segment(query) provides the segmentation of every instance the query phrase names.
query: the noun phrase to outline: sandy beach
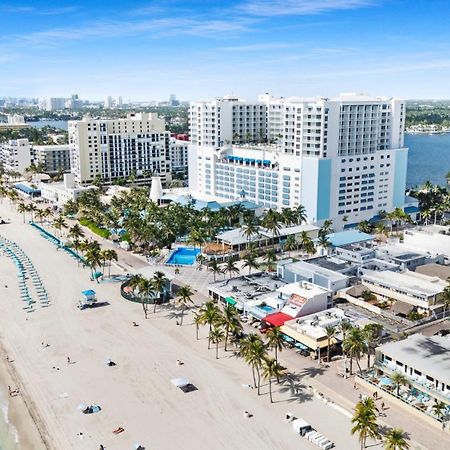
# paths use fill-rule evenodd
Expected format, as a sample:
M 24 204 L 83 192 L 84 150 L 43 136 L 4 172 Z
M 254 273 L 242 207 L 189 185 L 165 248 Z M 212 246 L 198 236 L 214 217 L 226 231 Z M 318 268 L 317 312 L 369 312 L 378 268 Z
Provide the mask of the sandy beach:
M 0 216 L 11 218 L 12 225 L 1 225 L 0 234 L 18 243 L 33 262 L 50 296 L 51 306 L 28 313 L 22 309 L 14 263 L 4 255 L 0 255 L 0 316 L 1 344 L 12 362 L 8 372 L 16 374 L 15 383 L 20 386 L 22 396 L 10 399 L 18 413 L 11 420 L 19 431 L 21 449 L 98 449 L 101 443 L 107 449 L 131 449 L 138 443 L 147 448 L 170 449 L 179 447 L 185 449 L 271 449 L 318 448 L 295 434 L 291 426 L 283 421 L 286 411 L 302 417 L 336 444 L 337 449 L 359 449 L 357 438 L 350 435 L 350 419 L 346 414 L 315 398 L 305 385 L 297 396 L 274 382 L 274 404 L 269 403 L 267 382 L 262 389 L 262 394 L 259 398 L 254 390 L 244 387 L 252 382 L 251 370 L 243 361 L 221 351 L 219 360 L 215 360 L 215 352 L 207 350 L 206 329 L 200 329 L 200 338 L 197 342 L 191 315 L 187 315 L 184 326 L 177 327 L 173 309 L 164 307 L 144 320 L 141 306 L 121 299 L 118 283 L 97 283 L 89 281 L 89 270 L 78 267 L 76 262 L 43 238 L 4 202 L 0 206 Z M 107 301 L 110 305 L 96 309 L 80 311 L 76 306 L 82 289 L 95 288 L 100 301 Z M 185 394 L 171 384 L 170 379 L 179 377 L 187 378 L 197 387 L 197 391 Z M 102 409 L 99 413 L 86 415 L 79 410 L 81 404 L 99 404 Z M 25 412 L 24 399 L 30 409 L 45 446 L 30 424 L 30 418 Z M 109 358 L 118 364 L 110 368 L 106 363 Z M 253 414 L 251 418 L 244 418 L 244 410 Z M 125 432 L 112 434 L 120 426 Z M 11 384 L 2 377 L 1 383 Z M 178 366 L 177 359 L 185 363 Z

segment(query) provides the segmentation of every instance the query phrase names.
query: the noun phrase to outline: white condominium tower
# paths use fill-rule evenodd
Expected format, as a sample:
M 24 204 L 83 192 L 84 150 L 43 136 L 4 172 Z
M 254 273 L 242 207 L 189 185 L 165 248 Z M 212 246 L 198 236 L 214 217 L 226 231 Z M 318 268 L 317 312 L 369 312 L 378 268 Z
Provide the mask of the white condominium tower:
M 340 224 L 351 224 L 370 219 L 381 210 L 389 211 L 397 207 L 403 207 L 406 181 L 407 150 L 404 146 L 405 105 L 401 100 L 345 93 L 334 99 L 275 98 L 266 94 L 260 96 L 257 102 L 249 103 L 229 97 L 208 101 L 191 103 L 190 114 L 189 185 L 193 191 L 214 196 L 231 199 L 245 198 L 267 207 L 279 209 L 304 205 L 310 222 L 320 223 L 329 218 Z
M 68 126 L 71 157 L 71 170 L 75 175 L 75 179 L 78 183 L 85 184 L 92 182 L 96 177 L 100 177 L 107 182 L 120 178 L 127 178 L 134 175 L 138 181 L 150 181 L 152 174 L 160 174 L 163 184 L 170 182 L 170 161 L 169 156 L 170 134 L 165 128 L 164 120 L 151 113 L 129 113 L 126 118 L 116 119 L 94 119 L 87 116 L 80 121 L 70 121 Z

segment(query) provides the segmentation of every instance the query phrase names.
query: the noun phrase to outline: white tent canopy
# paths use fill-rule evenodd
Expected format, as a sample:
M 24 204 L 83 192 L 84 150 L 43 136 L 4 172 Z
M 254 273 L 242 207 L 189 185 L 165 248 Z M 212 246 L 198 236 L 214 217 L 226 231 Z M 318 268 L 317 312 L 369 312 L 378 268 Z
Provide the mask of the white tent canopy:
M 189 380 L 185 378 L 173 378 L 175 379 L 171 379 L 171 383 L 176 387 L 181 388 L 186 386 L 190 384 Z

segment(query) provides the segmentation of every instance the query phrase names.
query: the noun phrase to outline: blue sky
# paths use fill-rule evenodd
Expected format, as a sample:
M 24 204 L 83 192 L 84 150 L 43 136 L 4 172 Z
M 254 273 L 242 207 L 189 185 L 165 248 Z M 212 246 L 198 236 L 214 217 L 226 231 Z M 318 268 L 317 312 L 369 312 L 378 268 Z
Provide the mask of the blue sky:
M 110 95 L 139 100 L 164 99 L 174 92 L 181 99 L 191 100 L 233 93 L 249 100 L 264 92 L 285 96 L 332 96 L 342 92 L 365 92 L 378 95 L 392 95 L 407 98 L 450 98 L 450 2 L 446 0 L 288 0 L 193 1 L 187 0 L 146 1 L 88 0 L 70 1 L 12 0 L 8 2 L 0 1 L 0 96 L 68 96 L 76 92 L 83 98 L 100 99 Z

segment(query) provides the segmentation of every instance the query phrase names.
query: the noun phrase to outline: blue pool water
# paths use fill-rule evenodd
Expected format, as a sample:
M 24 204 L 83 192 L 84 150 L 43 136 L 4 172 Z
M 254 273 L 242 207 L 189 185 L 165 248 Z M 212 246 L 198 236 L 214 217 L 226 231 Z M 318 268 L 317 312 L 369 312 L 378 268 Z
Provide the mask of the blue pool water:
M 259 305 L 258 308 L 264 311 L 269 312 L 275 309 L 267 305 Z
M 200 253 L 200 249 L 197 249 L 185 247 L 181 247 L 174 251 L 166 262 L 166 264 L 183 265 L 193 265 L 196 261 L 196 256 Z

